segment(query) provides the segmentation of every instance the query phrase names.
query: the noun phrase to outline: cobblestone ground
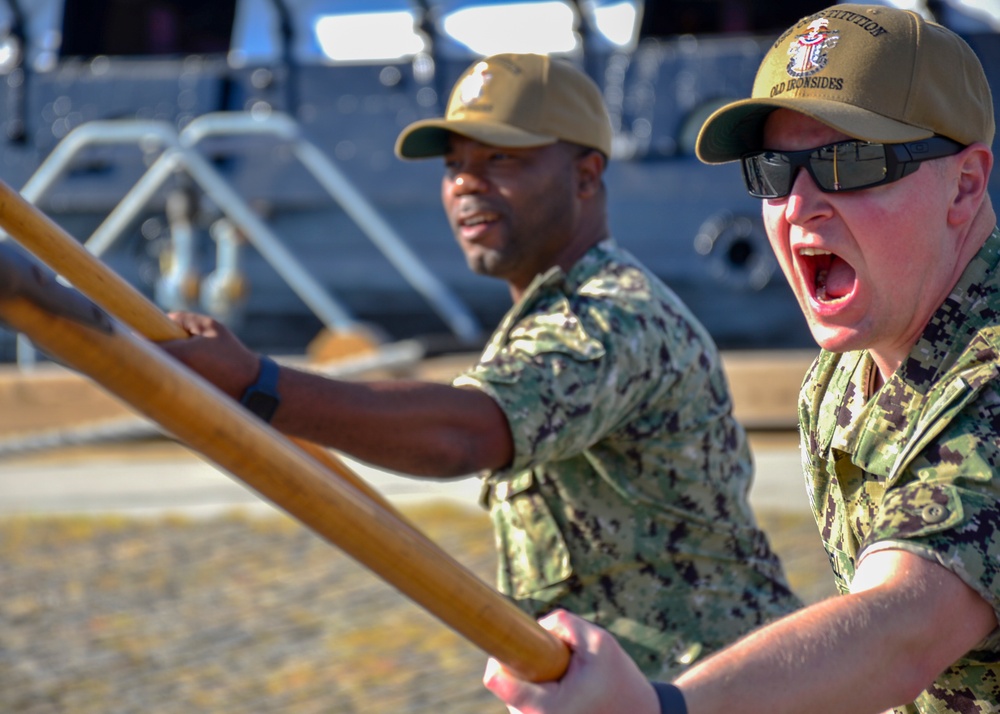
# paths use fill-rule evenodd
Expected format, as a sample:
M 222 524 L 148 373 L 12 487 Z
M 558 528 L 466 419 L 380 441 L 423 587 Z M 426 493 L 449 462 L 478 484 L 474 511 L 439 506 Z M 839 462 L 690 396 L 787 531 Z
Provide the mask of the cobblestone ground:
M 116 517 L 22 517 L 0 520 L 0 712 L 23 714 L 227 713 L 348 714 L 358 712 L 498 714 L 504 710 L 479 684 L 485 655 L 371 574 L 288 518 L 234 514 L 197 521 L 175 517 L 135 520 Z M 492 583 L 492 538 L 486 513 L 449 505 L 433 504 L 405 510 L 449 554 Z M 812 519 L 806 514 L 760 513 L 760 519 L 785 562 L 794 588 L 809 602 L 831 594 L 830 578 Z

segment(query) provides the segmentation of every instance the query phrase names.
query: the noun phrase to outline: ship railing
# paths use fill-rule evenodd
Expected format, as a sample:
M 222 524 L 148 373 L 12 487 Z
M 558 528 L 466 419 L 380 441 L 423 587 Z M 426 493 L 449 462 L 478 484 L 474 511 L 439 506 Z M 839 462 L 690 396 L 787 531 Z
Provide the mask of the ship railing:
M 183 170 L 233 223 L 294 292 L 332 333 L 358 330 L 359 325 L 347 309 L 316 280 L 272 230 L 201 153 L 197 146 L 206 138 L 215 136 L 268 135 L 289 144 L 295 156 L 405 279 L 426 300 L 459 339 L 471 345 L 482 336 L 480 325 L 465 305 L 425 265 L 371 203 L 318 147 L 305 138 L 293 118 L 279 112 L 261 117 L 242 112 L 218 112 L 201 115 L 178 133 L 169 122 L 150 120 L 95 120 L 76 127 L 58 144 L 21 189 L 22 197 L 36 205 L 67 171 L 76 156 L 88 147 L 113 144 L 135 145 L 149 154 L 161 152 L 83 245 L 95 256 L 101 256 L 121 237 L 169 179 Z M 19 336 L 17 361 L 24 367 L 36 360 L 30 344 Z M 0 240 L 8 237 L 0 231 Z

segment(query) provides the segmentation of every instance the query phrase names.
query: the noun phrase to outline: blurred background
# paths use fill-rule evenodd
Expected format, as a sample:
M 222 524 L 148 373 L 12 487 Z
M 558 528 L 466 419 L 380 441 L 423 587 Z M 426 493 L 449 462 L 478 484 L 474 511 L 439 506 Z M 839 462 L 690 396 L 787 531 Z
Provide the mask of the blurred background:
M 401 128 L 415 119 L 442 115 L 453 81 L 476 57 L 508 50 L 553 53 L 580 64 L 601 86 L 616 129 L 614 155 L 608 173 L 611 224 L 615 236 L 666 281 L 700 318 L 723 349 L 811 348 L 805 324 L 766 244 L 757 202 L 746 195 L 737 166 L 707 167 L 693 156 L 693 140 L 702 121 L 717 105 L 748 95 L 759 60 L 778 33 L 801 15 L 827 6 L 826 0 L 533 0 L 31 0 L 0 0 L 0 179 L 16 188 L 165 309 L 192 308 L 220 317 L 259 351 L 301 353 L 316 336 L 370 325 L 388 339 L 421 338 L 435 349 L 478 347 L 510 305 L 504 284 L 470 274 L 450 234 L 439 201 L 441 162 L 396 160 L 392 145 Z M 966 35 L 996 79 L 1000 70 L 997 0 L 907 3 Z M 0 360 L 15 360 L 14 339 L 0 333 Z

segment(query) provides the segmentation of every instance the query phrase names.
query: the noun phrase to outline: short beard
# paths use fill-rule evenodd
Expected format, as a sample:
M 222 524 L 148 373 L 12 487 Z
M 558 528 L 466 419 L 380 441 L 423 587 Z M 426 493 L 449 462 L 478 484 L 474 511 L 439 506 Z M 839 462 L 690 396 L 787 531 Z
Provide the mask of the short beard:
M 480 252 L 474 255 L 466 255 L 467 264 L 470 270 L 475 274 L 489 277 L 502 277 L 504 258 L 496 252 Z
M 483 256 L 477 256 L 477 257 L 467 259 L 467 265 L 472 272 L 478 275 L 489 277 L 496 277 L 491 261 L 486 260 Z

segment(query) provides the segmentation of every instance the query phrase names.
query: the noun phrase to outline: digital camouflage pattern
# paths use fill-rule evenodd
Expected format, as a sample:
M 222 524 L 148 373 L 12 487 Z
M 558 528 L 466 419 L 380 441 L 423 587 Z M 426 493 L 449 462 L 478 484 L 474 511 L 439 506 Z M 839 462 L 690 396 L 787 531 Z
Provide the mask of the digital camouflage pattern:
M 811 502 L 840 591 L 848 593 L 857 563 L 869 552 L 884 549 L 902 549 L 935 561 L 954 572 L 1000 613 L 1000 316 L 1000 233 L 996 229 L 932 319 L 902 367 L 868 400 L 865 393 L 874 365 L 867 352 L 821 353 L 805 381 L 800 408 L 804 465 Z M 913 704 L 895 711 L 926 714 L 1000 712 L 1000 636 L 997 632 L 947 670 Z
M 556 268 L 537 279 L 496 330 L 478 365 L 454 382 L 489 392 L 505 412 L 513 433 L 516 454 L 509 468 L 485 476 L 484 503 L 491 509 L 498 551 L 498 587 L 535 617 L 561 606 L 609 629 L 650 678 L 669 679 L 704 654 L 718 649 L 750 630 L 799 606 L 763 533 L 757 528 L 747 500 L 753 470 L 744 430 L 731 416 L 731 400 L 717 351 L 705 331 L 675 295 L 611 239 L 593 247 L 567 274 Z

